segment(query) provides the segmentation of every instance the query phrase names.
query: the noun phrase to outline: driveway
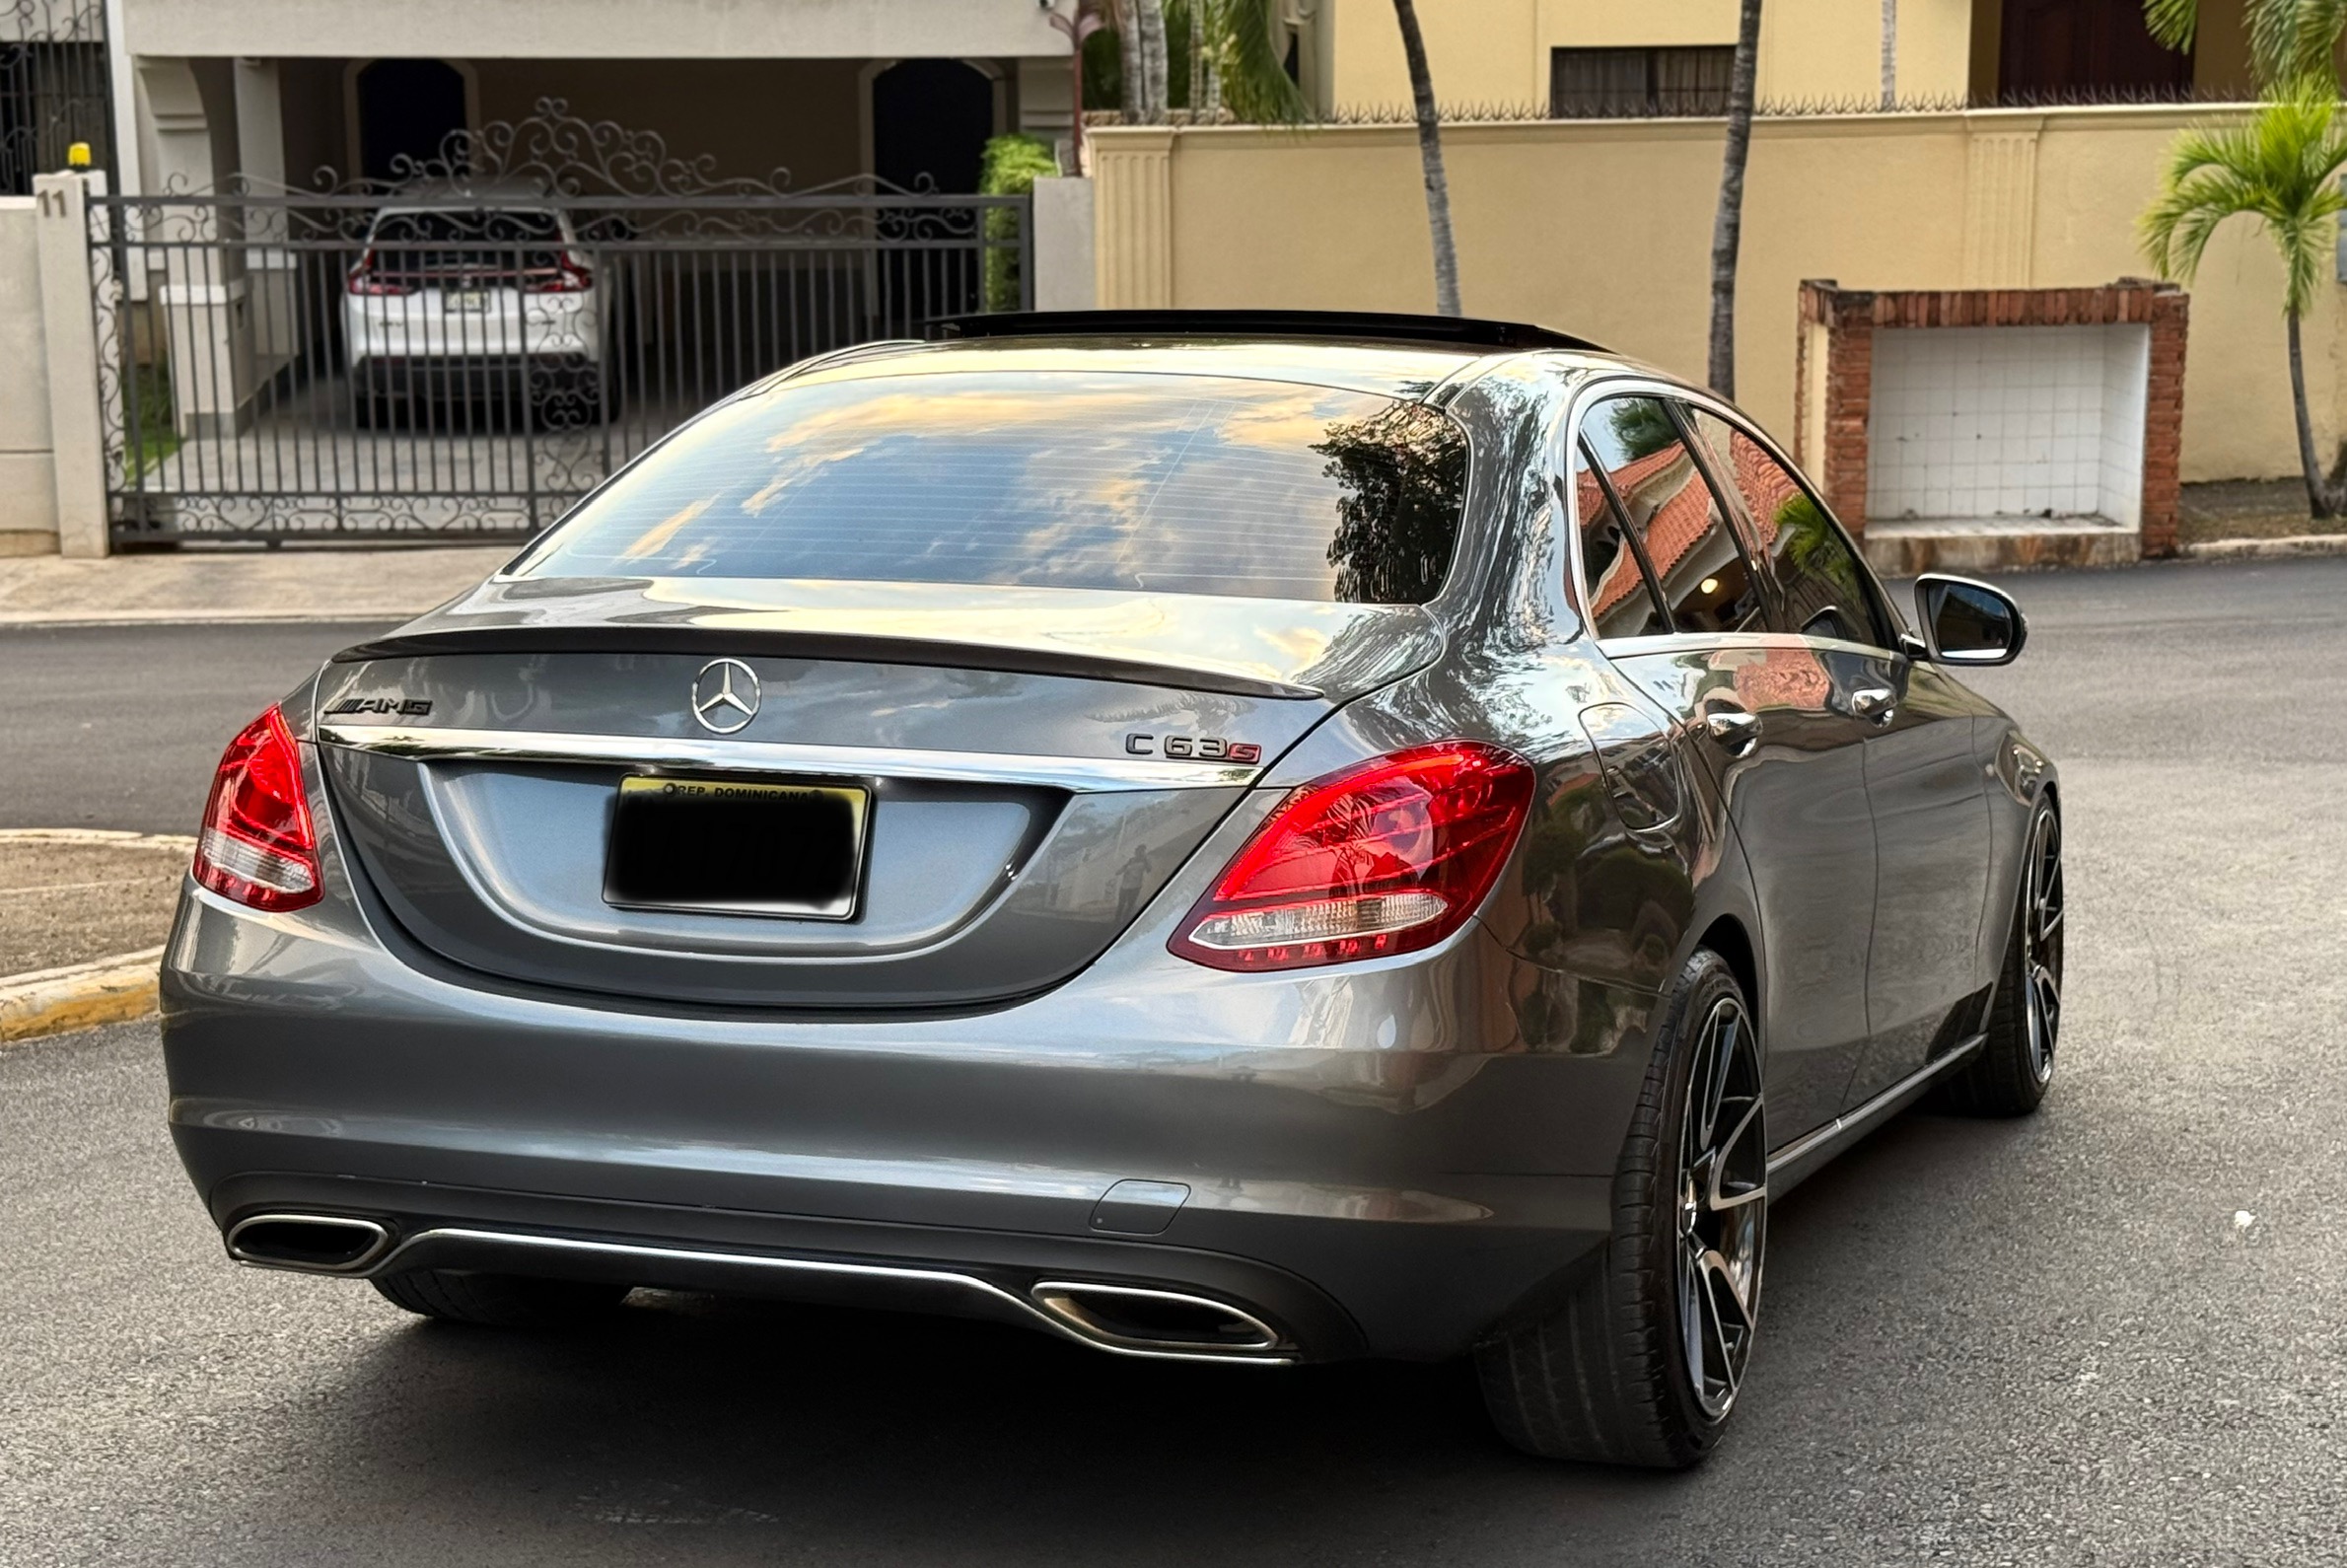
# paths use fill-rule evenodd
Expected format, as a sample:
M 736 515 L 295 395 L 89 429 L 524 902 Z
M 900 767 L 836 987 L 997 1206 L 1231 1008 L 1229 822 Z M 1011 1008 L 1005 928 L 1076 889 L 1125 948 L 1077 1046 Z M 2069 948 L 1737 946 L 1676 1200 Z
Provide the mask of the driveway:
M 484 1563 L 1160 1564 L 2133 1564 L 2336 1561 L 2347 1452 L 2347 1259 L 2330 1205 L 2347 1148 L 2347 560 L 2132 570 L 2016 580 L 2034 629 L 2023 664 L 1981 678 L 2062 762 L 2069 825 L 2072 976 L 2059 1079 L 2040 1115 L 2014 1123 L 1908 1115 L 1774 1208 L 1764 1327 L 1735 1436 L 1702 1470 L 1675 1477 L 1537 1463 L 1499 1446 L 1456 1369 L 1360 1365 L 1285 1372 L 1129 1364 L 1007 1329 L 648 1295 L 606 1328 L 539 1339 L 417 1323 L 356 1285 L 231 1268 L 169 1153 L 154 1030 L 132 1025 L 0 1053 L 0 1563 Z M 111 754 L 98 748 L 41 776 L 105 778 Z M 144 654 L 169 690 L 168 650 Z

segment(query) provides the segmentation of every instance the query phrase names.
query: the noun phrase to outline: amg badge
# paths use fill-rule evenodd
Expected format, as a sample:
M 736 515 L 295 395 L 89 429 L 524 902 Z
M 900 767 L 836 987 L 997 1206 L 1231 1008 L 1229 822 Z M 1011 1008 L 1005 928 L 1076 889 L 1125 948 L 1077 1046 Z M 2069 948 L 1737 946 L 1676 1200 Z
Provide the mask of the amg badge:
M 420 717 L 430 713 L 434 703 L 429 699 L 414 699 L 395 697 L 353 697 L 340 700 L 327 709 L 325 716 L 329 718 L 362 714 L 372 715 Z

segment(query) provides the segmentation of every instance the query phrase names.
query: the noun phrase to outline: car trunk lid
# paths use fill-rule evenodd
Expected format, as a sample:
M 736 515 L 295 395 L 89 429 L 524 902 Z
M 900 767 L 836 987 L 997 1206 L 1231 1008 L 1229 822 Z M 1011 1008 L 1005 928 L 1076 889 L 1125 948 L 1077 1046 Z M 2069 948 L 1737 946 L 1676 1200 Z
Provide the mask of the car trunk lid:
M 1336 705 L 1431 661 L 1441 638 L 1423 608 L 946 585 L 570 579 L 496 581 L 391 636 L 340 655 L 321 678 L 315 711 L 329 789 L 360 876 L 393 921 L 440 958 L 509 979 L 658 1000 L 765 1007 L 894 1008 L 985 1004 L 1047 988 L 1090 962 L 1132 920 L 1267 765 Z M 633 778 L 823 783 L 869 796 L 861 881 L 852 919 L 622 905 L 607 895 L 605 862 L 623 779 Z M 755 711 L 719 710 L 720 734 L 693 715 L 714 662 L 736 661 Z

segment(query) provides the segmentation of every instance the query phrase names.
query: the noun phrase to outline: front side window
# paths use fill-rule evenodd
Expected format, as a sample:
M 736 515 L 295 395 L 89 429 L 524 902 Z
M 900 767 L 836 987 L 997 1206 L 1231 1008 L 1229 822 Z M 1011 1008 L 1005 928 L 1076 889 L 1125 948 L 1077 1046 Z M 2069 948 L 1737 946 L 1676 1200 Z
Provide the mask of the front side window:
M 1724 508 L 1712 491 L 1671 410 L 1659 398 L 1614 397 L 1594 405 L 1580 431 L 1595 463 L 1626 514 L 1626 520 L 1660 588 L 1676 632 L 1763 630 L 1759 597 Z
M 1783 599 L 1783 628 L 1810 636 L 1886 647 L 1890 646 L 1854 550 L 1809 489 L 1748 434 L 1706 412 L 1696 411 L 1695 424 L 1718 460 L 1715 465 L 1740 494 L 1759 547 L 1773 571 Z
M 815 579 L 1102 589 L 1375 604 L 1422 603 L 1437 594 L 1450 568 L 1464 511 L 1468 443 L 1456 421 L 1419 403 L 1317 386 L 1166 374 L 951 371 L 782 387 L 714 409 L 585 504 L 519 567 L 523 576 Z

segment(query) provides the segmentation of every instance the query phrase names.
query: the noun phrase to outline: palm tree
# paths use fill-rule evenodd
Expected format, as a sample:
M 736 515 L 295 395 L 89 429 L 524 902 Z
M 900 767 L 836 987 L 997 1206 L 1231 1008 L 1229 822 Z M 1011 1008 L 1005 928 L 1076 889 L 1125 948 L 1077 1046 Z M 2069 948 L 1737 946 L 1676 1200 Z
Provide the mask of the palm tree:
M 1279 19 L 1278 0 L 1188 0 L 1190 24 L 1203 70 L 1192 77 L 1190 104 L 1193 113 L 1209 118 L 1226 103 L 1240 120 L 1251 123 L 1300 123 L 1311 110 L 1299 85 L 1289 75 L 1276 39 Z
M 2336 88 L 2302 76 L 2296 88 L 2263 104 L 2249 120 L 2239 125 L 2200 127 L 2183 132 L 2172 148 L 2161 194 L 2139 221 L 2145 253 L 2164 275 L 2189 283 L 2215 231 L 2235 215 L 2254 217 L 2280 250 L 2287 268 L 2284 310 L 2297 433 L 2311 515 L 2328 519 L 2340 510 L 2341 496 L 2326 482 L 2315 453 L 2305 381 L 2300 324 L 2332 252 L 2336 217 L 2347 204 L 2339 186 L 2340 172 L 2347 167 L 2347 129 L 2339 125 Z
M 2311 76 L 2330 83 L 2334 78 L 2334 52 L 2343 32 L 2347 32 L 2347 0 L 2244 0 L 2252 64 L 2258 82 L 2270 90 L 2284 90 Z M 2179 51 L 2191 48 L 2197 30 L 2198 0 L 2144 0 L 2147 27 L 2155 39 L 2167 48 Z
M 1412 0 L 1394 0 L 1410 78 L 1433 249 L 1438 313 L 1449 317 L 1461 315 L 1456 249 L 1452 228 L 1447 180 L 1440 139 L 1440 122 L 1423 38 Z M 1758 0 L 1745 0 L 1755 8 Z
M 1741 0 L 1739 37 L 1733 64 L 1725 153 L 1712 251 L 1712 294 L 1708 363 L 1708 384 L 1724 397 L 1733 398 L 1735 383 L 1735 296 L 1741 234 L 1741 218 L 1756 85 L 1756 68 L 1762 0 Z

